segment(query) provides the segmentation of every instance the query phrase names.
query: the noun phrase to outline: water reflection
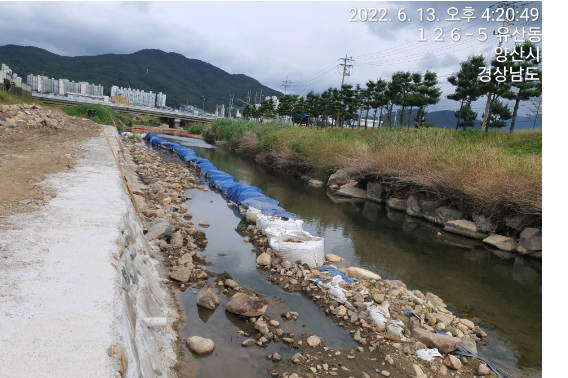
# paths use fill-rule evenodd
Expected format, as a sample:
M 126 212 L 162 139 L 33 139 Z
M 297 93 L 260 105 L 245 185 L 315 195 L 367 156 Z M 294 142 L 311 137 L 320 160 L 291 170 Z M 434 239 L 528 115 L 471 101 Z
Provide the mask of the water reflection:
M 479 241 L 447 233 L 438 226 L 377 203 L 340 197 L 325 189 L 309 187 L 303 180 L 274 174 L 252 160 L 240 157 L 225 149 L 208 149 L 194 148 L 197 154 L 210 160 L 220 169 L 232 175 L 241 182 L 261 188 L 265 194 L 281 202 L 281 206 L 304 221 L 304 228 L 311 233 L 326 238 L 325 252 L 340 255 L 347 260 L 346 265 L 355 265 L 373 270 L 384 278 L 403 280 L 409 288 L 437 294 L 448 304 L 449 308 L 464 316 L 468 316 L 488 332 L 487 346 L 478 346 L 481 355 L 488 356 L 512 376 L 541 377 L 542 351 L 542 270 L 540 262 L 517 255 L 489 249 Z M 262 284 L 251 278 L 247 284 L 258 286 L 269 285 L 262 290 L 281 296 L 282 290 L 269 284 Z M 318 316 L 317 308 L 312 305 L 313 311 L 309 316 Z

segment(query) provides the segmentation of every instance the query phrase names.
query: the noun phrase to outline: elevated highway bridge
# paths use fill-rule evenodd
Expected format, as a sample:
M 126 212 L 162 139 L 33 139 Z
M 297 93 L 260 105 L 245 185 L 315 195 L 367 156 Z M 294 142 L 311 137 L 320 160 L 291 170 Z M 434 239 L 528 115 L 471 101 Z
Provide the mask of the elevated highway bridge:
M 102 105 L 110 108 L 118 112 L 127 113 L 138 115 L 143 115 L 152 116 L 165 119 L 167 120 L 171 128 L 179 128 L 182 121 L 185 122 L 200 124 L 206 124 L 211 123 L 214 118 L 206 117 L 202 117 L 166 111 L 154 108 L 139 107 L 135 106 L 118 105 L 113 103 L 89 102 L 85 102 L 60 98 L 51 96 L 36 95 L 32 95 L 32 98 L 36 99 L 48 104 L 65 105 L 71 106 L 76 105 Z

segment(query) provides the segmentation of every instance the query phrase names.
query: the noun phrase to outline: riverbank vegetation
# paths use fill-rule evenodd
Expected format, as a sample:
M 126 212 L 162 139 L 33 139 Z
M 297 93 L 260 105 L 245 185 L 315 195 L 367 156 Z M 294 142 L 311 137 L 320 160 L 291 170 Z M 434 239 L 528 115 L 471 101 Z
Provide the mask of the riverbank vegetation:
M 51 106 L 46 104 L 45 104 L 40 101 L 26 97 L 14 95 L 4 91 L 0 90 L 0 105 L 4 105 L 25 104 L 31 104 L 45 106 Z
M 518 131 L 514 133 L 474 130 L 460 131 L 435 128 L 412 129 L 400 128 L 362 129 L 357 130 L 301 127 L 279 122 L 259 123 L 241 120 L 220 119 L 214 121 L 203 133 L 205 140 L 211 143 L 221 141 L 244 155 L 253 156 L 275 169 L 291 174 L 304 175 L 325 179 L 333 172 L 342 169 L 367 180 L 380 180 L 407 184 L 435 194 L 444 199 L 463 201 L 485 213 L 492 214 L 512 209 L 517 212 L 538 215 L 542 213 L 542 134 L 540 130 Z

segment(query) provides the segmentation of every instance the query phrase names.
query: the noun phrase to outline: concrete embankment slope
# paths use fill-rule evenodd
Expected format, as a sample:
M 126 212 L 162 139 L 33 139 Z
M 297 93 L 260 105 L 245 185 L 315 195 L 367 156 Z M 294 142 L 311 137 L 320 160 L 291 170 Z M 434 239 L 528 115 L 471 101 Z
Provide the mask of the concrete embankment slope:
M 45 182 L 56 193 L 56 197 L 36 212 L 11 216 L 8 221 L 15 227 L 0 232 L 0 377 L 135 377 L 174 376 L 170 369 L 175 363 L 175 333 L 171 325 L 177 317 L 173 300 L 161 280 L 158 256 L 143 236 L 142 227 L 103 133 L 98 137 L 87 140 L 82 146 L 82 153 L 74 169 L 56 174 Z M 106 132 L 118 159 L 124 160 L 119 152 L 115 129 L 106 126 Z M 167 327 L 149 328 L 145 319 L 151 317 L 167 317 Z

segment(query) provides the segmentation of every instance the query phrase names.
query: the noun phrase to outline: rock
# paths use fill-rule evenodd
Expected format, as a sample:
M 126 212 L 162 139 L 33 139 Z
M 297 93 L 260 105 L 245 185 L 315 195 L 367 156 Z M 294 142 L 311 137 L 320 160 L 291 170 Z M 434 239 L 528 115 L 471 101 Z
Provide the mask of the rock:
M 296 354 L 292 356 L 291 360 L 294 364 L 298 364 L 302 363 L 305 359 L 305 357 L 300 353 L 296 353 Z M 291 378 L 291 376 L 289 377 Z
M 201 227 L 208 227 L 210 226 L 210 222 L 208 221 L 200 221 L 199 224 Z
M 270 320 L 269 324 L 274 327 L 278 327 L 280 323 L 278 321 L 274 320 Z
M 320 345 L 321 343 L 321 339 L 317 336 L 313 336 L 315 335 L 308 337 L 307 342 L 308 345 L 312 347 L 315 347 Z
M 278 353 L 274 353 L 272 356 L 272 361 L 276 361 L 277 362 L 282 360 L 282 358 Z
M 397 210 L 406 211 L 407 203 L 407 201 L 402 199 L 394 198 L 396 197 L 392 197 L 388 199 L 387 198 L 386 205 L 390 207 Z
M 352 178 L 351 176 L 346 169 L 341 169 L 336 172 L 330 176 L 327 182 L 327 186 L 337 185 L 340 186 L 345 184 L 349 182 Z
M 480 364 L 478 367 L 478 375 L 482 376 L 486 376 L 490 375 L 492 371 L 491 370 L 485 363 L 480 363 Z
M 446 222 L 444 228 L 446 231 L 478 239 L 485 239 L 487 236 L 487 234 L 477 231 L 477 228 L 474 222 L 461 219 L 459 220 L 455 220 Z
M 271 264 L 271 256 L 269 253 L 265 252 L 261 254 L 260 254 L 257 259 L 257 264 L 261 265 L 262 266 L 270 266 Z
M 363 189 L 355 187 L 348 187 L 346 188 L 342 188 L 337 191 L 336 194 L 337 195 L 348 197 L 357 198 L 367 198 L 367 191 Z
M 432 324 L 436 324 L 440 322 L 447 324 L 449 324 L 453 321 L 453 316 L 449 314 L 441 313 L 429 313 L 425 315 L 427 320 L 433 319 L 434 320 Z
M 460 211 L 454 208 L 448 207 L 440 207 L 435 211 L 436 217 L 436 223 L 442 224 L 446 224 L 447 222 L 462 219 L 464 218 L 464 214 Z
M 294 343 L 294 340 L 295 339 L 286 337 L 282 339 L 284 341 L 282 342 L 289 343 Z
M 475 328 L 475 324 L 471 321 L 467 319 L 459 319 L 459 323 L 463 324 L 469 328 L 470 329 L 471 329 Z
M 180 212 L 182 212 L 186 213 L 188 208 L 187 205 L 183 204 L 178 205 L 180 206 Z
M 191 267 L 185 266 L 177 266 L 173 267 L 169 274 L 169 276 L 173 279 L 181 282 L 185 282 L 189 281 L 193 267 L 193 263 Z
M 529 219 L 526 215 L 519 214 L 512 217 L 508 217 L 504 218 L 505 224 L 506 226 L 515 230 L 520 230 L 524 225 L 528 223 Z
M 358 341 L 362 341 L 361 340 L 360 330 L 358 329 L 355 333 L 353 339 L 354 337 L 354 340 L 358 342 Z
M 316 187 L 322 187 L 326 184 L 325 183 L 319 180 L 315 179 L 310 179 L 308 182 L 309 185 Z
M 188 264 L 191 264 L 191 267 L 189 268 L 193 269 L 194 265 L 193 264 L 192 257 L 190 253 L 187 253 L 182 256 L 182 257 L 178 259 L 178 265 L 184 266 L 188 266 Z
M 405 354 L 414 355 L 416 352 L 417 346 L 415 342 L 408 342 L 410 343 L 405 343 L 403 347 L 403 351 Z
M 374 301 L 379 304 L 381 304 L 385 299 L 385 294 L 381 294 L 375 293 L 373 296 Z
M 482 338 L 487 337 L 487 334 L 478 326 L 477 326 L 473 328 L 473 332 L 474 332 L 476 336 Z
M 485 232 L 490 232 L 495 230 L 496 226 L 495 222 L 494 222 L 489 218 L 484 215 L 480 214 L 473 214 L 472 217 L 478 231 Z
M 517 251 L 517 244 L 513 238 L 495 234 L 494 234 L 484 239 L 483 238 L 483 242 L 491 245 L 501 250 L 510 251 Z
M 431 348 L 437 348 L 441 353 L 446 354 L 455 350 L 461 345 L 462 341 L 458 338 L 446 335 L 435 334 L 420 328 L 416 328 L 412 330 L 412 335 L 416 341 L 420 341 L 428 347 Z
M 383 187 L 381 183 L 377 182 L 371 182 L 367 183 L 367 198 L 373 201 L 381 203 L 385 201 L 382 197 L 383 193 Z
M 260 298 L 250 295 L 242 293 L 238 293 L 233 296 L 227 304 L 226 307 L 227 311 L 237 314 L 250 317 L 255 316 L 263 315 L 267 309 L 267 305 L 266 301 Z
M 293 373 L 289 376 L 287 377 L 289 378 L 300 378 L 297 373 Z
M 442 299 L 437 296 L 429 292 L 428 292 L 425 297 L 425 298 L 431 302 L 436 306 L 440 305 L 444 303 Z
M 346 307 L 340 306 L 337 312 L 337 316 L 342 317 L 346 315 L 347 311 Z
M 208 353 L 214 351 L 214 343 L 212 340 L 203 338 L 198 336 L 194 336 L 187 339 L 187 343 L 191 351 L 199 355 Z
M 243 242 L 248 243 L 250 242 L 250 238 L 249 236 L 245 236 L 243 239 Z
M 21 128 L 23 129 L 27 129 L 28 127 L 28 123 L 24 120 L 18 120 L 17 122 L 16 120 L 16 125 Z
M 331 262 L 332 263 L 339 263 L 345 261 L 345 259 L 339 256 L 332 254 L 327 254 L 325 257 L 327 261 Z
M 462 345 L 471 351 L 475 354 L 478 354 L 476 343 L 473 339 L 468 336 L 464 336 L 462 339 Z
M 525 228 L 521 233 L 519 239 L 518 252 L 523 255 L 528 254 L 535 251 L 542 251 L 542 232 L 540 229 L 532 228 Z
M 363 372 L 362 373 L 362 378 L 370 378 L 370 377 L 367 373 Z
M 417 378 L 427 378 L 429 377 L 425 374 L 420 366 L 416 364 L 413 364 L 412 366 L 414 370 L 414 376 Z
M 396 288 L 401 288 L 405 290 L 407 290 L 407 288 L 405 284 L 402 281 L 398 280 L 384 280 L 383 282 L 385 285 L 392 286 Z
M 180 232 L 176 232 L 171 236 L 170 240 L 170 244 L 174 247 L 182 247 L 183 243 L 183 237 L 181 233 Z
M 410 196 L 407 200 L 406 213 L 409 215 L 417 217 L 423 217 L 421 209 L 420 204 L 417 198 L 413 196 Z
M 425 349 L 427 348 L 426 345 L 425 345 L 421 342 L 417 342 L 415 343 L 416 349 L 416 350 Z
M 148 225 L 148 231 L 156 235 L 156 238 L 163 240 L 172 235 L 173 231 L 173 230 L 169 221 L 161 220 L 156 220 L 158 221 L 150 222 Z
M 375 280 L 377 281 L 382 279 L 379 275 L 367 270 L 360 268 L 354 267 L 350 267 L 348 268 L 344 268 L 340 269 L 343 273 L 347 275 L 351 278 L 361 279 L 368 280 Z
M 253 345 L 256 344 L 256 340 L 251 338 L 242 342 L 241 345 L 244 347 L 248 347 Z
M 353 296 L 353 298 L 354 302 L 361 303 L 365 302 L 364 301 L 364 297 L 359 293 L 358 293 Z
M 219 299 L 210 288 L 203 288 L 199 293 L 197 299 L 197 305 L 213 310 L 217 309 L 216 308 L 219 304 Z
M 440 203 L 437 201 L 426 201 L 422 202 L 421 207 L 422 215 L 427 219 L 432 222 L 436 222 L 436 210 L 440 207 Z
M 453 355 L 449 355 L 445 358 L 444 359 L 444 364 L 449 367 L 455 370 L 459 370 L 462 368 L 462 364 L 460 360 L 456 357 Z
M 187 212 L 183 214 L 183 217 L 186 219 L 191 219 L 193 216 L 191 212 Z
M 7 128 L 16 128 L 17 126 L 16 122 L 13 120 L 9 118 L 4 119 L 6 120 L 0 121 L 0 126 L 3 126 Z
M 225 283 L 225 285 L 234 289 L 238 287 L 238 285 L 235 281 L 231 279 L 227 279 L 224 283 Z
M 381 374 L 386 377 L 389 377 L 390 375 L 390 373 L 388 371 L 384 370 L 380 372 L 382 373 Z
M 391 365 L 394 364 L 394 361 L 391 356 L 387 354 L 385 357 L 385 361 Z
M 446 376 L 447 372 L 447 368 L 445 366 L 441 366 L 440 369 L 440 373 L 442 376 Z

